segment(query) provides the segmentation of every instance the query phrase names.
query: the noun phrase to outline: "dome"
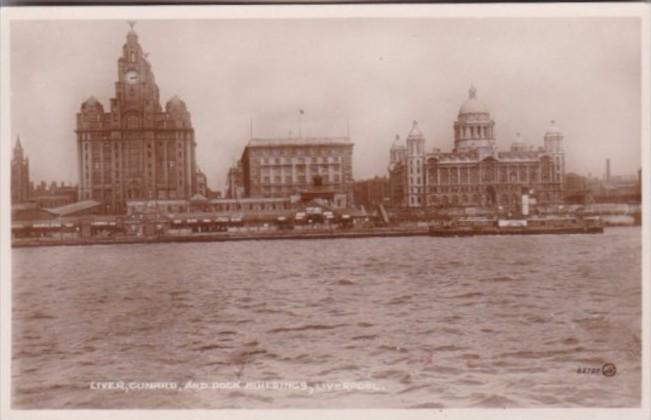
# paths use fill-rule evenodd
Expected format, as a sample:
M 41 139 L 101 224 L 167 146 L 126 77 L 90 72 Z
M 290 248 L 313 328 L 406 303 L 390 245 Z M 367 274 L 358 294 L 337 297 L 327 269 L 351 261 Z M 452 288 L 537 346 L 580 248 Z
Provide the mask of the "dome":
M 515 151 L 520 152 L 529 150 L 529 146 L 519 133 L 516 133 L 516 137 L 514 141 L 512 142 L 511 147 L 511 151 Z
M 174 97 L 173 97 L 167 102 L 166 107 L 167 112 L 185 112 L 187 111 L 185 102 L 175 95 Z
M 460 107 L 459 111 L 459 115 L 468 114 L 488 114 L 489 112 L 488 108 L 481 102 L 476 98 L 476 88 L 472 85 L 469 91 L 469 97 L 467 101 Z
M 81 108 L 82 112 L 85 111 L 89 111 L 98 110 L 102 112 L 103 112 L 103 107 L 101 103 L 93 96 L 92 96 L 87 99 L 87 100 L 83 102 Z
M 396 149 L 402 149 L 406 148 L 406 146 L 400 143 L 400 139 L 399 135 L 396 135 L 395 139 L 391 147 L 391 149 L 395 150 Z
M 414 120 L 413 123 L 412 129 L 411 129 L 407 138 L 408 140 L 413 139 L 420 138 L 424 138 L 424 136 L 420 130 L 418 126 L 418 124 L 416 120 Z
M 549 135 L 554 135 L 559 136 L 557 135 L 562 135 L 562 133 L 561 129 L 557 126 L 555 124 L 555 120 L 551 120 L 550 123 L 550 125 L 547 130 L 545 134 L 546 136 Z

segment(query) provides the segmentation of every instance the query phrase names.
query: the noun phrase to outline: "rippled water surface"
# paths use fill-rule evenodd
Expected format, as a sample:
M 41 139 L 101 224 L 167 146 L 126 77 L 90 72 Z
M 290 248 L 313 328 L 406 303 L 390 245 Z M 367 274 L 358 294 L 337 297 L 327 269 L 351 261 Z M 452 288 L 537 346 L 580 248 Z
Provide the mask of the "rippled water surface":
M 641 245 L 640 228 L 612 228 L 602 235 L 452 238 L 399 238 L 61 247 L 14 249 L 13 254 L 13 406 L 17 408 L 370 408 L 638 406 L 640 402 Z M 92 390 L 90 384 L 99 381 L 188 383 L 201 382 L 299 381 L 311 387 L 325 384 L 372 383 L 373 389 L 348 390 L 322 389 L 312 393 L 299 389 L 136 390 Z M 614 363 L 618 372 L 610 378 L 599 371 L 605 363 Z

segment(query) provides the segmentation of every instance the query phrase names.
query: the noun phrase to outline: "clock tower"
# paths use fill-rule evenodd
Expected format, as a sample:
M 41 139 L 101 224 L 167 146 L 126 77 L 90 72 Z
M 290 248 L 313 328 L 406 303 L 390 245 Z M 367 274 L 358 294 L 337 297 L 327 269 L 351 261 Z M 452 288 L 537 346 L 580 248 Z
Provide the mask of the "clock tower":
M 168 101 L 163 111 L 160 102 L 159 91 L 147 54 L 143 51 L 134 28 L 135 22 L 129 22 L 130 27 L 118 61 L 114 96 L 110 101 L 110 112 L 105 112 L 101 103 L 92 96 L 83 103 L 77 117 L 77 134 L 80 187 L 80 200 L 93 200 L 102 202 L 107 212 L 120 213 L 125 211 L 127 200 L 186 200 L 196 193 L 196 173 L 194 132 L 190 115 L 184 102 L 176 96 Z

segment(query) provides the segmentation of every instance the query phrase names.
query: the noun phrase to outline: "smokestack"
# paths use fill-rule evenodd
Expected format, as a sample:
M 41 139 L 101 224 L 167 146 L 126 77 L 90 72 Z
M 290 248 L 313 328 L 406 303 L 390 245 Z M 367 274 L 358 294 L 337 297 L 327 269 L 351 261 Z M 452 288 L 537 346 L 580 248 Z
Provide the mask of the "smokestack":
M 606 160 L 606 172 L 605 179 L 607 182 L 610 181 L 611 175 L 610 164 L 610 160 L 608 157 Z

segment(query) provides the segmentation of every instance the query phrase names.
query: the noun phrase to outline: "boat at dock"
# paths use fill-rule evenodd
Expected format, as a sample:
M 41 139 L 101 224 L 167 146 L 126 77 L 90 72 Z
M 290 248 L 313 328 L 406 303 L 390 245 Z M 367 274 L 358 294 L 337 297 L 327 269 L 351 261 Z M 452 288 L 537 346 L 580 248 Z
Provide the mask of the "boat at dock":
M 429 235 L 437 237 L 457 237 L 491 235 L 544 235 L 573 234 L 599 234 L 604 232 L 604 226 L 597 220 L 584 220 L 576 218 L 547 218 L 505 219 L 496 219 L 468 220 L 460 219 L 434 224 L 429 227 Z

